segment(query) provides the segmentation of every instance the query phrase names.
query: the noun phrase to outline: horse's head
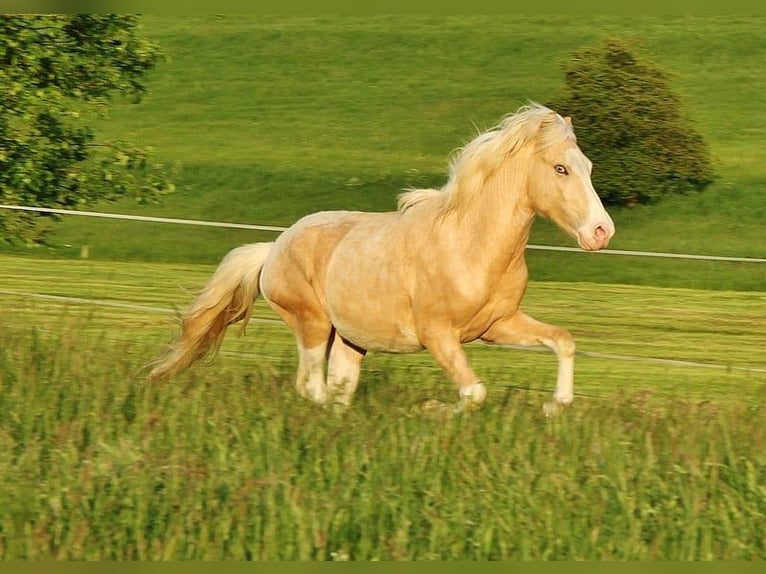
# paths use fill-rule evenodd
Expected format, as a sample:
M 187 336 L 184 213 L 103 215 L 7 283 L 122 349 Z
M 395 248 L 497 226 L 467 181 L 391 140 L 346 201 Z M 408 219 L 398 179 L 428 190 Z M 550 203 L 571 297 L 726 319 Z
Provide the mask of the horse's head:
M 591 251 L 605 248 L 615 231 L 614 223 L 604 207 L 591 182 L 592 163 L 578 147 L 570 119 L 552 112 L 542 121 L 535 144 L 535 150 L 532 155 L 528 183 L 528 198 L 533 209 L 538 213 L 554 221 L 558 226 L 577 239 L 581 248 Z

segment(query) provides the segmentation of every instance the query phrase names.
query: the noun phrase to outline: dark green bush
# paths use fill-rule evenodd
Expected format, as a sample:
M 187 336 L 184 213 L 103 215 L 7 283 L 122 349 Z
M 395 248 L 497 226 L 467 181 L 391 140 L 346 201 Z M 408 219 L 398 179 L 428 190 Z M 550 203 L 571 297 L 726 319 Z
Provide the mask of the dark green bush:
M 566 94 L 553 107 L 563 114 L 572 116 L 576 125 L 579 145 L 594 163 L 593 183 L 605 203 L 624 205 L 656 202 L 666 195 L 702 191 L 714 179 L 709 147 L 681 113 L 681 102 L 669 86 L 668 76 L 655 66 L 640 62 L 620 40 L 607 40 L 601 47 L 579 51 L 565 65 Z

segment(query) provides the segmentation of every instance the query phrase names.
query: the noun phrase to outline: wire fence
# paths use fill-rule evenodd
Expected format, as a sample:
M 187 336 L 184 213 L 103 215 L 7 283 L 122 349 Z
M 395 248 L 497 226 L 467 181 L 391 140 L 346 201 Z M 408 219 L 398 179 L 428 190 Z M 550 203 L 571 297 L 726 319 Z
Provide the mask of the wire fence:
M 242 229 L 273 232 L 284 232 L 288 227 L 258 224 L 249 224 L 160 217 L 121 214 L 27 206 L 0 204 L 0 209 L 62 215 L 68 215 L 156 223 L 191 225 L 223 228 Z M 527 249 L 535 250 L 629 256 L 729 262 L 748 263 L 766 263 L 766 258 L 743 257 L 660 252 L 606 249 L 593 252 L 585 252 L 578 248 L 561 246 L 527 244 Z
M 681 367 L 686 367 L 724 371 L 735 371 L 755 373 L 766 373 L 766 367 L 750 367 L 674 359 L 588 351 L 577 349 L 576 354 L 580 356 L 597 359 Z M 4 295 L 26 299 L 36 299 L 67 304 L 108 307 L 154 314 L 177 314 L 178 310 L 170 308 L 144 305 L 116 301 L 42 294 L 24 291 L 0 289 L 0 295 Z M 551 349 L 540 347 L 529 347 L 517 345 L 492 345 L 496 347 L 526 351 L 551 353 Z M 269 324 L 280 327 L 285 326 L 281 319 L 264 317 L 252 317 L 248 320 L 253 323 Z

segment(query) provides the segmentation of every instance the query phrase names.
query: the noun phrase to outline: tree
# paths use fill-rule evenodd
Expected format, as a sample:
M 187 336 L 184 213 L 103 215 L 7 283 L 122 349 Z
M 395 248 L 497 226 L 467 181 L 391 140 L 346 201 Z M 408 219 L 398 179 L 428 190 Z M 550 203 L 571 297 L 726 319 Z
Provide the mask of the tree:
M 0 199 L 3 203 L 65 208 L 85 207 L 96 201 L 131 195 L 141 202 L 153 201 L 161 194 L 173 191 L 173 186 L 162 166 L 149 161 L 151 150 L 116 141 L 99 141 L 87 121 L 104 112 L 115 94 L 127 95 L 138 102 L 145 91 L 144 77 L 160 57 L 159 46 L 137 35 L 137 16 L 105 14 L 22 16 L 0 16 Z M 52 217 L 0 209 L 0 241 L 35 244 L 52 229 Z
M 577 126 L 578 144 L 594 163 L 593 182 L 605 203 L 626 205 L 655 202 L 665 195 L 703 190 L 714 179 L 710 152 L 704 140 L 682 116 L 680 99 L 671 91 L 667 75 L 657 67 L 641 62 L 619 40 L 608 40 L 600 48 L 578 51 L 565 66 L 566 94 L 561 101 L 553 105 L 563 114 L 572 116 Z

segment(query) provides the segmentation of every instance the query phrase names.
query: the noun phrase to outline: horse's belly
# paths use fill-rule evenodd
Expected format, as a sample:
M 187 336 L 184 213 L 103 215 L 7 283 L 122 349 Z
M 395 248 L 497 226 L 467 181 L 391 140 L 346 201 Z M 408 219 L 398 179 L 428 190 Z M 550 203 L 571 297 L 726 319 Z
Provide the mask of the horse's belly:
M 397 353 L 415 352 L 422 349 L 415 328 L 415 323 L 408 297 L 402 284 L 386 274 L 384 269 L 369 269 L 361 273 L 358 264 L 354 273 L 331 273 L 326 292 L 327 311 L 332 323 L 340 335 L 364 349 Z
M 362 348 L 373 351 L 397 353 L 407 353 L 419 351 L 423 348 L 418 339 L 413 328 L 403 322 L 398 322 L 389 318 L 375 317 L 371 314 L 350 314 L 342 311 L 338 313 L 331 313 L 331 320 L 338 333 L 347 340 Z

